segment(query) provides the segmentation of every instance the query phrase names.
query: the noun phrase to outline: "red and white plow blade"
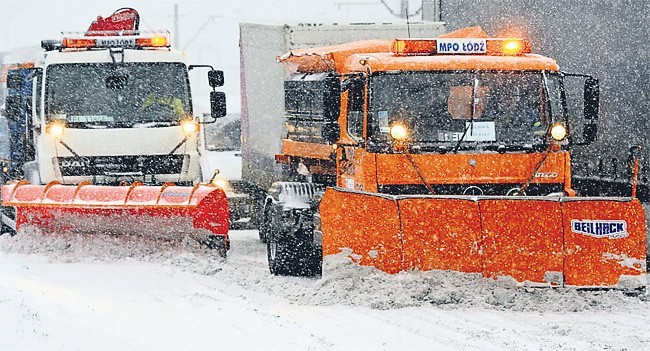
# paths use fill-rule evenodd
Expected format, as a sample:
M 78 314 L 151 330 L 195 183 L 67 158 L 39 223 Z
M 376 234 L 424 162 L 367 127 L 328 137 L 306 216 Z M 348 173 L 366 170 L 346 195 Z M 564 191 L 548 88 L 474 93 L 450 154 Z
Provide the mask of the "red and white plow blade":
M 167 237 L 180 237 L 188 235 L 201 241 L 217 238 L 228 248 L 229 211 L 226 195 L 221 188 L 211 185 L 197 185 L 193 187 L 185 187 L 165 184 L 161 186 L 146 186 L 138 183 L 128 186 L 96 186 L 85 183 L 76 186 L 64 185 L 54 182 L 47 185 L 32 185 L 25 181 L 2 186 L 2 205 L 15 208 L 15 228 L 17 232 L 22 226 L 33 225 L 49 232 L 67 232 L 147 235 Z

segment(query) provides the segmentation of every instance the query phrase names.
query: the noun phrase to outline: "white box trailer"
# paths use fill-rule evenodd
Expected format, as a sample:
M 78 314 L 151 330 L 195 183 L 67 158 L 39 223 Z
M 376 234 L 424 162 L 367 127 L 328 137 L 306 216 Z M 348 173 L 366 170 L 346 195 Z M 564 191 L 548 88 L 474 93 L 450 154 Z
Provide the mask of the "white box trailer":
M 241 93 L 242 163 L 242 177 L 248 183 L 264 191 L 275 181 L 280 179 L 282 168 L 275 161 L 275 155 L 280 153 L 282 140 L 286 134 L 284 122 L 284 80 L 287 75 L 284 66 L 276 61 L 276 57 L 294 49 L 326 46 L 359 40 L 378 39 L 388 39 L 410 37 L 432 38 L 444 33 L 445 25 L 441 22 L 422 22 L 409 24 L 371 23 L 337 24 L 309 24 L 303 23 L 294 25 L 280 24 L 240 23 Z

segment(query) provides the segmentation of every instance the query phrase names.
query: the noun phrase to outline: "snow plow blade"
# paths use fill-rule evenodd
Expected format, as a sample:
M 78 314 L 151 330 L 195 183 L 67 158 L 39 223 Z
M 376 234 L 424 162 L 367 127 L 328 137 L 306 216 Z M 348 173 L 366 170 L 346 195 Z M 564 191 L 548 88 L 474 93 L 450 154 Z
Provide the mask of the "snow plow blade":
M 543 197 L 524 197 L 388 195 L 328 187 L 320 204 L 323 256 L 340 253 L 344 249 L 352 250 L 350 257 L 362 265 L 372 266 L 389 273 L 411 270 L 451 270 L 470 273 L 478 273 L 493 279 L 509 277 L 520 283 L 528 285 L 634 289 L 646 286 L 646 226 L 643 207 L 637 199 L 627 198 Z
M 147 235 L 165 238 L 181 238 L 188 235 L 225 255 L 228 245 L 229 212 L 226 195 L 221 188 L 210 185 L 197 185 L 193 187 L 185 187 L 168 184 L 160 186 L 147 186 L 137 183 L 127 186 L 98 186 L 82 183 L 77 186 L 60 184 L 56 181 L 45 185 L 33 185 L 24 181 L 2 186 L 3 224 L 17 231 L 23 226 L 30 225 L 41 228 L 48 233 L 72 232 L 85 233 Z

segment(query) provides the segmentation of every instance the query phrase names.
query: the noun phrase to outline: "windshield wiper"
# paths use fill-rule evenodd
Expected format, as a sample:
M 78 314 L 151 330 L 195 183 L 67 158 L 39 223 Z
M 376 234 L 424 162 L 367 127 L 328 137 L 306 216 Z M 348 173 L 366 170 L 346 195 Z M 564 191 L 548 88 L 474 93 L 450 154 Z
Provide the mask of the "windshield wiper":
M 473 115 L 472 118 L 470 120 L 470 124 L 468 124 L 465 128 L 463 133 L 461 137 L 458 141 L 453 150 L 453 153 L 457 153 L 459 149 L 462 142 L 463 142 L 466 135 L 468 131 L 472 126 L 473 128 Z
M 477 98 L 478 80 L 476 76 L 474 76 L 474 81 L 472 89 L 472 107 L 470 111 L 470 123 L 466 126 L 464 131 L 461 137 L 454 148 L 453 153 L 457 153 L 459 148 L 461 144 L 464 140 L 466 135 L 471 127 L 473 132 L 474 114 L 475 116 L 477 102 Z

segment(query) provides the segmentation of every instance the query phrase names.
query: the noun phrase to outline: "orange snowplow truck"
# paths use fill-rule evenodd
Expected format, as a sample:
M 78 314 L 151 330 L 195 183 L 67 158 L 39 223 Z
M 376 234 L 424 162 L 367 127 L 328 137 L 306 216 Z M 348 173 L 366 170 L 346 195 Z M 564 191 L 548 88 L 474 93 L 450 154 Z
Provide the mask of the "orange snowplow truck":
M 276 182 L 267 193 L 260 234 L 267 243 L 270 272 L 285 275 L 321 275 L 322 256 L 344 253 L 361 265 L 372 266 L 389 273 L 411 270 L 452 270 L 483 275 L 493 279 L 509 277 L 522 284 L 549 286 L 605 287 L 635 288 L 646 285 L 646 226 L 643 207 L 635 197 L 606 198 L 580 197 L 572 190 L 570 150 L 575 143 L 571 132 L 579 129 L 583 144 L 595 140 L 599 100 L 598 81 L 590 76 L 563 74 L 553 59 L 530 53 L 530 44 L 524 39 L 492 38 L 475 26 L 430 39 L 403 39 L 356 42 L 330 47 L 294 51 L 278 58 L 291 72 L 284 84 L 287 135 L 276 161 L 283 164 L 287 182 Z M 583 118 L 579 126 L 569 115 L 564 82 L 571 77 L 584 80 Z

